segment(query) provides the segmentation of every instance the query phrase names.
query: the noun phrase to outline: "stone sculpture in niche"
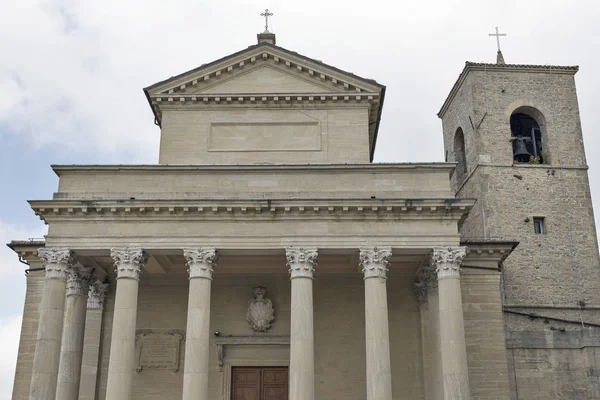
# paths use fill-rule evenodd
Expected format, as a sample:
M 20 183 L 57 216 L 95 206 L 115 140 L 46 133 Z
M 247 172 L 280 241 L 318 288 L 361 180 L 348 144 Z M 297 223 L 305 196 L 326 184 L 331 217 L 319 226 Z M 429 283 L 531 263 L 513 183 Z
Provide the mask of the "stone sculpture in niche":
M 259 332 L 266 332 L 271 327 L 271 323 L 274 319 L 274 309 L 270 299 L 265 298 L 267 288 L 260 286 L 258 286 L 253 288 L 255 298 L 248 301 L 248 310 L 246 314 L 246 319 L 254 331 Z

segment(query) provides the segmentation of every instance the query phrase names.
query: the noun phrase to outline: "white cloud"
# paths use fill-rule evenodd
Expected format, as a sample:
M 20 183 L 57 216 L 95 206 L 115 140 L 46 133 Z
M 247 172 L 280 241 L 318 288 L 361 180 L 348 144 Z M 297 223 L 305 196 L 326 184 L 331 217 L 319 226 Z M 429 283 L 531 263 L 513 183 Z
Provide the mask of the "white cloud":
M 0 318 L 0 400 L 10 400 L 12 392 L 19 342 L 22 317 L 18 315 L 4 318 Z

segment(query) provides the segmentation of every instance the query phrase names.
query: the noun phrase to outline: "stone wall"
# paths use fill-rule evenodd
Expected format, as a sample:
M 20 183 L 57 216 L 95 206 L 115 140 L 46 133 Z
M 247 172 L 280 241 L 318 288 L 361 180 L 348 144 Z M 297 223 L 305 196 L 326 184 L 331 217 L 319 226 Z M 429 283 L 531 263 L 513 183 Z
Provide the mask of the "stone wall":
M 336 109 L 321 109 L 317 108 L 305 109 L 282 108 L 274 109 L 238 109 L 205 111 L 201 110 L 169 110 L 163 112 L 159 164 L 238 164 L 273 163 L 368 163 L 370 159 L 369 148 L 369 105 L 352 107 L 342 106 Z

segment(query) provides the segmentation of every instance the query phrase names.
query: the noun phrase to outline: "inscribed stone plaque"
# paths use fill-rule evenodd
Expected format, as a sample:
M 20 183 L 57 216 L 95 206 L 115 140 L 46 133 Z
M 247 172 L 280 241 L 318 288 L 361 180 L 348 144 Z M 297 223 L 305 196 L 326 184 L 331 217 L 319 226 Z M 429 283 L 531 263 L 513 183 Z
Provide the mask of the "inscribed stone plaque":
M 143 368 L 164 369 L 178 371 L 179 367 L 180 349 L 181 340 L 183 339 L 183 331 L 177 330 L 141 329 L 136 331 L 136 342 L 137 370 L 139 373 Z

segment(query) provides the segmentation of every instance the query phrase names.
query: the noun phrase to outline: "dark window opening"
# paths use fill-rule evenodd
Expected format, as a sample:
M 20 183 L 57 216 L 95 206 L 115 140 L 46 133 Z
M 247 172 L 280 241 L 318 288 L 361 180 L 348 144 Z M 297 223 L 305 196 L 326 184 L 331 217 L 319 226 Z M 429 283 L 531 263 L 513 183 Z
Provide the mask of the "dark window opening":
M 453 151 L 454 149 L 454 161 L 458 163 L 456 167 L 455 173 L 457 174 L 457 182 L 460 186 L 460 183 L 466 178 L 467 172 L 467 163 L 466 158 L 465 143 L 463 130 L 459 127 L 455 133 Z
M 545 162 L 544 157 L 541 129 L 536 120 L 528 115 L 520 113 L 515 113 L 510 117 L 511 132 L 513 147 L 513 151 L 514 161 L 520 163 L 533 163 L 537 164 Z
M 544 234 L 545 232 L 544 219 L 543 217 L 534 217 L 533 219 L 534 229 L 534 233 L 537 234 Z

